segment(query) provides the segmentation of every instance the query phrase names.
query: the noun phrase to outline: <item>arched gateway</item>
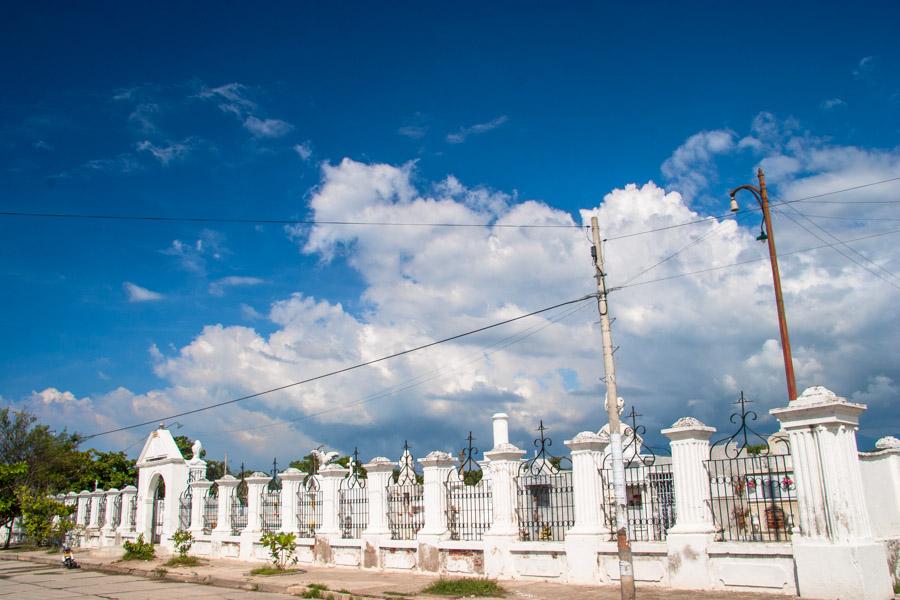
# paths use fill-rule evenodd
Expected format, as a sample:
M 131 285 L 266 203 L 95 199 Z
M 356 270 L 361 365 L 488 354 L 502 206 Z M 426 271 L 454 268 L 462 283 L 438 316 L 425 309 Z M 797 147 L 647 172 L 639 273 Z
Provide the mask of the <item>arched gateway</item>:
M 144 534 L 144 539 L 156 543 L 169 544 L 168 540 L 173 532 L 172 525 L 178 523 L 179 498 L 185 490 L 188 480 L 189 468 L 169 430 L 160 425 L 148 438 L 137 461 L 138 475 L 138 503 L 136 517 L 136 532 Z

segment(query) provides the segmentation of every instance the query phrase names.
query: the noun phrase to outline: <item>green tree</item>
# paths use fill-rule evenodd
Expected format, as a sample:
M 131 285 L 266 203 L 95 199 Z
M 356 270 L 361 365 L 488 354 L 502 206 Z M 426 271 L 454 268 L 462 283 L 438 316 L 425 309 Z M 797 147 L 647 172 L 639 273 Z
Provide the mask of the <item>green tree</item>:
M 0 463 L 8 465 L 19 462 L 25 462 L 28 468 L 24 481 L 18 482 L 34 490 L 41 490 L 51 493 L 61 491 L 68 491 L 69 484 L 84 467 L 86 454 L 78 450 L 80 436 L 63 431 L 58 433 L 51 430 L 48 426 L 38 423 L 36 417 L 26 411 L 13 411 L 8 406 L 0 409 Z
M 11 538 L 13 520 L 21 514 L 21 507 L 17 490 L 26 476 L 28 468 L 26 462 L 23 461 L 11 464 L 0 464 L 0 527 L 9 526 L 3 548 L 8 548 Z
M 121 488 L 135 484 L 137 477 L 135 462 L 122 451 L 116 452 L 111 451 L 107 452 L 90 449 L 82 454 L 83 467 L 69 484 L 69 488 L 75 491 L 86 489 L 93 489 L 95 483 L 99 489 Z
M 22 485 L 17 491 L 18 498 L 23 519 L 23 525 L 27 538 L 36 545 L 61 545 L 69 531 L 75 527 L 74 523 L 67 518 L 75 509 L 51 498 L 39 491 L 34 492 Z

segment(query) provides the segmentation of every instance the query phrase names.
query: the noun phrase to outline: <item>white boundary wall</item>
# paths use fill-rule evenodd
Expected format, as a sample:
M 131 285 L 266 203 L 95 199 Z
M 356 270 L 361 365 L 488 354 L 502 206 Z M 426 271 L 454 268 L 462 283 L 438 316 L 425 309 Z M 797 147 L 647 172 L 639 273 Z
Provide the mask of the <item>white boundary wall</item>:
M 809 524 L 806 531 L 795 526 L 792 542 L 715 542 L 708 481 L 703 462 L 709 455 L 709 438 L 715 430 L 690 417 L 681 419 L 663 433 L 670 438 L 676 495 L 676 521 L 663 542 L 632 542 L 636 581 L 642 586 L 797 594 L 803 597 L 829 597 L 797 561 L 797 551 L 808 552 L 811 547 L 827 556 L 857 556 L 859 549 L 869 558 L 865 570 L 871 580 L 867 586 L 847 587 L 861 575 L 850 566 L 838 573 L 847 580 L 839 598 L 892 598 L 886 556 L 872 550 L 900 537 L 900 447 L 881 448 L 872 454 L 855 452 L 855 417 L 866 408 L 817 389 L 785 408 L 772 411 L 795 438 L 811 431 L 831 435 L 832 463 L 822 466 L 792 442 L 798 481 L 827 469 L 842 469 L 843 477 L 828 477 L 828 497 L 843 502 L 840 506 L 815 507 L 823 498 L 798 488 L 799 512 L 810 515 L 810 510 L 856 511 L 849 520 L 857 525 L 818 538 Z M 418 572 L 593 584 L 617 584 L 619 570 L 616 544 L 611 540 L 599 470 L 609 438 L 587 431 L 565 442 L 573 453 L 574 522 L 562 541 L 519 541 L 514 478 L 524 452 L 508 442 L 508 418 L 504 413 L 493 416 L 494 447 L 485 453 L 483 467 L 492 484 L 492 524 L 480 541 L 451 540 L 447 522 L 445 481 L 458 462 L 445 452 L 434 452 L 419 460 L 424 472 L 424 525 L 413 540 L 392 540 L 385 521 L 386 482 L 395 463 L 381 456 L 369 461 L 368 528 L 356 539 L 342 539 L 337 512 L 339 487 L 348 469 L 329 464 L 316 475 L 321 490 L 323 513 L 315 538 L 299 538 L 296 547 L 300 564 L 332 565 L 399 572 Z M 162 551 L 172 551 L 171 534 L 178 528 L 179 496 L 192 475 L 191 530 L 196 540 L 191 554 L 212 558 L 267 562 L 268 552 L 260 545 L 259 504 L 252 500 L 268 479 L 264 474 L 253 474 L 248 509 L 248 526 L 236 536 L 230 528 L 230 491 L 239 482 L 229 476 L 218 481 L 218 526 L 206 533 L 196 521 L 203 513 L 203 497 L 211 484 L 202 478 L 206 466 L 197 456 L 185 462 L 168 431 L 161 428 L 150 435 L 139 460 L 139 488 L 82 493 L 66 497 L 78 503 L 77 522 L 86 528 L 81 545 L 118 552 L 122 542 L 143 533 L 149 540 L 154 480 L 165 479 L 166 505 Z M 286 472 L 282 489 L 282 527 L 297 520 L 283 511 L 296 506 L 295 492 L 306 474 L 292 469 Z M 120 493 L 124 496 L 121 522 L 96 523 L 96 502 L 102 494 L 110 502 Z M 137 502 L 137 523 L 132 529 L 127 507 L 132 496 Z M 861 482 L 865 493 L 844 489 L 855 480 Z M 89 501 L 93 510 L 90 520 L 85 519 Z

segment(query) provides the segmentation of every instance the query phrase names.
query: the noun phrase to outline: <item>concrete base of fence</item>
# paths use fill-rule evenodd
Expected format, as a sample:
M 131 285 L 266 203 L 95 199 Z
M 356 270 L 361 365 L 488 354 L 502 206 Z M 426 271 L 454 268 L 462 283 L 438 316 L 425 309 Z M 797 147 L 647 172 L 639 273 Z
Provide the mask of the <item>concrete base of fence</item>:
M 570 533 L 566 535 L 564 545 L 566 557 L 567 580 L 572 583 L 592 584 L 603 580 L 601 573 L 598 557 L 601 546 L 609 540 L 609 534 L 581 533 Z
M 496 579 L 516 579 L 517 575 L 510 548 L 517 540 L 517 536 L 503 533 L 493 533 L 489 531 L 483 535 L 484 568 L 486 577 Z
M 863 600 L 885 600 L 894 598 L 893 589 L 889 573 L 884 567 L 887 561 L 884 545 L 877 542 L 854 544 L 817 543 L 803 540 L 794 542 L 793 549 L 800 597 L 827 599 L 842 599 L 851 598 Z
M 670 585 L 675 588 L 684 589 L 708 589 L 713 586 L 710 568 L 710 562 L 708 550 L 714 539 L 714 533 L 674 533 L 670 532 L 667 537 L 667 556 Z

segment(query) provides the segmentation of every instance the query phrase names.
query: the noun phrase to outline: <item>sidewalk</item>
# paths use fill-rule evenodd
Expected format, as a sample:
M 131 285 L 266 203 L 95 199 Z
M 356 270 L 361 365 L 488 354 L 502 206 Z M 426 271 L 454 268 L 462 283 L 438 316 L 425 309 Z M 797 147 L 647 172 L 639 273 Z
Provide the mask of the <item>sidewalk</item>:
M 338 567 L 302 566 L 300 572 L 286 575 L 268 576 L 249 576 L 250 570 L 264 565 L 230 560 L 220 560 L 197 567 L 162 567 L 168 557 L 151 561 L 135 561 L 123 562 L 106 554 L 81 550 L 75 557 L 84 569 L 112 573 L 158 578 L 174 581 L 212 585 L 227 588 L 302 595 L 312 583 L 327 586 L 328 591 L 322 593 L 324 599 L 331 595 L 334 600 L 348 600 L 352 598 L 383 598 L 391 600 L 400 600 L 404 598 L 440 598 L 420 593 L 437 577 L 418 573 L 401 573 Z M 581 586 L 539 581 L 500 581 L 501 585 L 508 590 L 507 599 L 534 600 L 619 600 L 619 589 L 615 586 Z M 715 598 L 726 598 L 736 600 L 770 600 L 790 597 L 769 594 L 685 591 L 639 586 L 638 595 L 641 600 L 711 600 Z M 0 560 L 20 560 L 57 566 L 60 562 L 60 555 L 49 555 L 42 551 L 32 552 L 0 551 Z

